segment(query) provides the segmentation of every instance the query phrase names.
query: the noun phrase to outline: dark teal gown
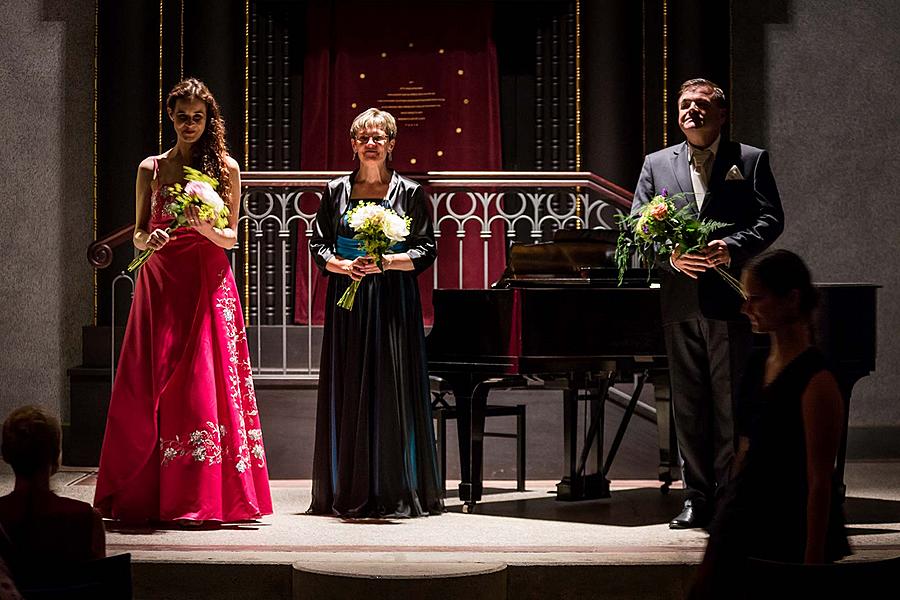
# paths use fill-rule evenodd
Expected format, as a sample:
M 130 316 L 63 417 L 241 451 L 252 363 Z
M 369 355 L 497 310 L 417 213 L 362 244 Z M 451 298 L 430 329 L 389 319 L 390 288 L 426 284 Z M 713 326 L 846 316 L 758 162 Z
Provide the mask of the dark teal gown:
M 317 264 L 328 276 L 325 325 L 319 377 L 311 513 L 356 518 L 381 518 L 414 517 L 443 512 L 443 503 L 437 468 L 420 297 L 416 277 L 434 262 L 436 253 L 432 224 L 425 196 L 418 184 L 394 174 L 386 199 L 350 199 L 350 179 L 343 177 L 330 183 L 323 196 L 309 250 Z M 412 219 L 411 233 L 399 251 L 407 251 L 414 263 L 415 271 L 392 271 L 363 277 L 351 311 L 338 307 L 337 302 L 351 282 L 351 278 L 326 272 L 324 266 L 330 256 L 338 255 L 337 240 L 341 235 L 344 245 L 354 234 L 345 220 L 347 211 L 360 202 L 378 202 Z

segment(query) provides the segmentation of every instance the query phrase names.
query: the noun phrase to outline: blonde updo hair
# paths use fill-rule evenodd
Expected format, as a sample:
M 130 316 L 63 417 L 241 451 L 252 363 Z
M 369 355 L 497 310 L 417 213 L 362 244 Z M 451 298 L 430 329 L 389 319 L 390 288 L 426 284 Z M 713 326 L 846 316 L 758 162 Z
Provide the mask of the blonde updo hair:
M 369 108 L 357 116 L 353 121 L 350 128 L 351 138 L 356 138 L 360 131 L 373 126 L 384 130 L 390 141 L 396 138 L 397 129 L 396 120 L 389 112 L 373 108 Z
M 13 469 L 16 475 L 24 477 L 31 477 L 49 466 L 53 474 L 59 469 L 61 446 L 61 428 L 58 420 L 43 409 L 33 406 L 24 406 L 13 411 L 3 423 L 2 434 L 2 457 Z

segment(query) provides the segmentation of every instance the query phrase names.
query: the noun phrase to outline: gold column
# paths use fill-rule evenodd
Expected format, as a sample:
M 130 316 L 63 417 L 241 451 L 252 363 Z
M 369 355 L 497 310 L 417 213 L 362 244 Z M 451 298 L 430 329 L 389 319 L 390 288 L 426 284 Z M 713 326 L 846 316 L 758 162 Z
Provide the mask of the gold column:
M 663 60 L 662 67 L 662 123 L 663 147 L 668 146 L 667 139 L 667 131 L 668 123 L 667 112 L 668 92 L 667 88 L 668 82 L 668 26 L 667 21 L 668 13 L 667 0 L 662 0 L 662 56 Z
M 250 16 L 250 0 L 245 0 L 245 33 L 244 72 L 244 165 L 245 170 L 249 165 L 249 154 L 250 150 L 249 131 L 249 42 Z M 243 306 L 245 324 L 249 324 L 249 306 L 250 302 L 249 285 L 249 221 L 244 221 L 243 234 L 244 239 L 243 250 L 244 300 Z M 239 218 L 240 205 L 237 210 Z
M 582 120 L 581 89 L 582 80 L 581 63 L 581 0 L 576 0 L 575 5 L 575 118 L 576 122 L 575 135 L 575 152 L 576 150 L 575 163 L 576 171 L 582 171 L 582 148 L 581 144 L 582 138 L 581 124 Z M 580 188 L 576 188 L 576 216 L 580 220 L 576 221 L 578 229 L 582 228 L 581 220 L 582 214 L 582 207 L 580 195 Z
M 582 78 L 581 63 L 581 0 L 576 0 L 575 31 L 576 40 L 575 75 L 576 90 L 575 93 L 576 115 L 576 171 L 581 171 L 582 167 L 582 146 L 581 148 L 582 134 L 581 126 L 582 118 L 581 91 Z
M 160 0 L 159 7 L 159 53 L 158 58 L 159 62 L 158 77 L 159 96 L 158 103 L 159 120 L 158 139 L 158 153 L 162 154 L 162 139 L 163 117 L 163 0 Z

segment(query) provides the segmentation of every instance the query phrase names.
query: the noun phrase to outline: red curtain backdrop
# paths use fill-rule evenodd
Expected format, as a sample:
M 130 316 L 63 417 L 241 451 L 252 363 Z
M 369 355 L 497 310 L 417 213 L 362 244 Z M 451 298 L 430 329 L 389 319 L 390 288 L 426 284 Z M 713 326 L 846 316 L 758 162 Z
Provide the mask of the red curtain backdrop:
M 310 2 L 304 80 L 301 168 L 305 170 L 353 170 L 349 128 L 356 115 L 372 106 L 388 111 L 398 120 L 398 133 L 391 166 L 404 175 L 436 170 L 499 170 L 501 166 L 500 126 L 496 53 L 492 37 L 491 2 L 434 2 L 427 3 Z M 439 287 L 458 287 L 459 260 L 455 225 L 444 228 L 438 243 Z M 477 223 L 468 225 L 464 246 L 464 287 L 483 287 L 483 244 Z M 301 231 L 296 282 L 295 321 L 307 323 L 307 266 L 311 260 Z M 323 322 L 326 280 L 317 271 L 312 279 L 313 323 Z M 419 277 L 426 323 L 431 323 L 433 274 L 430 269 Z M 502 238 L 489 246 L 491 277 L 502 271 L 504 251 Z M 461 198 L 454 201 L 454 211 L 466 210 L 469 200 Z

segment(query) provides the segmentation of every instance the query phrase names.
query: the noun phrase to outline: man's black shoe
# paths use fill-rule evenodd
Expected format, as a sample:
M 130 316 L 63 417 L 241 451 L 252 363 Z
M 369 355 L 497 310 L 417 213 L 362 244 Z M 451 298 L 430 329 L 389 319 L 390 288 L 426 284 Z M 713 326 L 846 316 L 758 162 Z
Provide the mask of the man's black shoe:
M 696 505 L 690 500 L 685 501 L 683 510 L 675 518 L 670 521 L 669 526 L 670 529 L 683 529 L 704 528 L 709 522 L 709 513 L 705 506 Z

